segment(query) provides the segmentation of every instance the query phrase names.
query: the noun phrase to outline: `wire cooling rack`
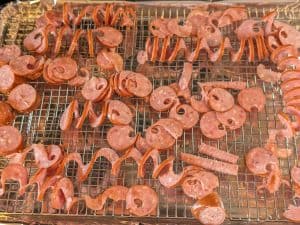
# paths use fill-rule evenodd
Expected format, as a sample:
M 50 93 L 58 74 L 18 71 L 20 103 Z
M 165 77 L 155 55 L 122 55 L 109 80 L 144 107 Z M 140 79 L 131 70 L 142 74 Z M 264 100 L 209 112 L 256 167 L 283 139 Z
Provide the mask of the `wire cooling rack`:
M 229 131 L 224 138 L 216 141 L 206 139 L 202 136 L 198 125 L 189 131 L 185 131 L 182 137 L 176 141 L 173 152 L 162 153 L 163 158 L 171 154 L 178 156 L 180 152 L 185 152 L 197 154 L 197 145 L 203 142 L 217 146 L 222 149 L 240 156 L 239 165 L 239 175 L 235 177 L 218 174 L 220 181 L 220 186 L 218 190 L 223 200 L 228 218 L 227 223 L 254 221 L 261 221 L 279 222 L 284 221 L 281 216 L 283 212 L 290 203 L 294 203 L 292 189 L 283 185 L 279 191 L 271 195 L 266 192 L 260 194 L 256 192 L 257 186 L 261 184 L 261 179 L 249 173 L 245 167 L 244 157 L 248 150 L 254 147 L 263 145 L 267 138 L 269 129 L 280 127 L 276 116 L 282 109 L 282 94 L 278 84 L 264 83 L 256 77 L 256 68 L 258 62 L 249 63 L 245 55 L 239 64 L 230 63 L 229 53 L 225 53 L 221 61 L 216 63 L 209 62 L 205 54 L 201 54 L 198 60 L 193 63 L 193 74 L 192 91 L 195 95 L 198 91 L 197 82 L 201 82 L 221 80 L 226 81 L 245 81 L 248 86 L 258 86 L 262 87 L 267 97 L 267 102 L 264 110 L 256 115 L 248 116 L 245 124 L 241 129 L 234 131 Z M 98 159 L 86 181 L 80 184 L 76 180 L 76 164 L 71 162 L 66 168 L 66 176 L 74 181 L 76 197 L 88 194 L 94 196 L 112 185 L 117 184 L 128 186 L 135 184 L 147 184 L 154 188 L 159 195 L 159 204 L 155 213 L 147 217 L 136 218 L 129 214 L 123 205 L 117 205 L 112 202 L 107 202 L 103 211 L 93 211 L 85 207 L 84 203 L 79 203 L 74 211 L 69 213 L 50 209 L 46 200 L 42 203 L 36 201 L 37 192 L 36 187 L 29 188 L 23 197 L 17 196 L 18 184 L 14 182 L 7 183 L 7 191 L 0 199 L 0 212 L 6 220 L 39 221 L 56 221 L 66 219 L 79 221 L 83 224 L 101 220 L 110 224 L 120 220 L 148 221 L 162 223 L 197 223 L 192 216 L 190 210 L 193 201 L 184 195 L 180 187 L 173 189 L 167 189 L 161 186 L 158 181 L 151 178 L 151 163 L 147 164 L 147 173 L 144 179 L 137 179 L 137 166 L 131 161 L 126 161 L 122 166 L 121 174 L 117 179 L 110 176 L 110 163 L 104 159 Z M 40 107 L 32 113 L 24 115 L 17 115 L 13 125 L 21 131 L 28 145 L 32 143 L 57 144 L 63 144 L 67 153 L 76 151 L 82 154 L 83 162 L 88 163 L 96 149 L 107 146 L 106 134 L 111 125 L 107 122 L 99 128 L 91 129 L 86 123 L 80 131 L 75 130 L 65 133 L 60 132 L 59 119 L 65 109 L 74 97 L 81 99 L 80 90 L 63 85 L 57 87 L 49 86 L 41 79 L 30 83 L 40 92 L 42 100 Z M 142 67 L 137 64 L 136 57 L 137 51 L 144 49 L 146 39 L 149 35 L 148 26 L 151 20 L 158 17 L 175 18 L 185 18 L 191 10 L 182 3 L 181 7 L 171 6 L 151 6 L 151 3 L 144 5 L 137 3 L 137 20 L 133 29 L 119 28 L 124 36 L 124 41 L 117 50 L 124 58 L 125 69 L 142 71 L 151 79 L 154 88 L 176 82 L 182 71 L 184 60 L 179 58 L 170 64 L 162 63 L 148 64 Z M 16 14 L 8 19 L 5 25 L 5 32 L 1 40 L 1 44 L 19 44 L 26 53 L 22 45 L 24 37 L 35 28 L 35 19 L 41 15 L 42 11 L 38 4 L 18 3 Z M 135 116 L 132 125 L 136 132 L 144 132 L 147 127 L 160 118 L 167 117 L 168 112 L 158 113 L 150 109 L 149 104 L 138 98 L 121 99 L 128 104 L 134 112 Z M 259 19 L 268 12 L 275 9 L 278 11 L 278 20 L 286 21 L 299 28 L 300 15 L 298 3 L 286 6 L 262 5 L 249 5 L 248 10 L 249 17 Z M 89 68 L 93 76 L 110 76 L 97 67 L 95 58 L 89 58 L 87 40 L 80 39 L 79 47 L 73 56 L 81 65 Z M 280 165 L 284 178 L 290 180 L 290 168 L 294 165 L 298 155 L 296 150 L 299 143 L 297 137 L 284 142 L 284 147 L 294 149 L 293 157 L 280 161 Z M 234 42 L 233 47 L 237 49 L 239 45 L 232 31 L 236 28 L 236 24 L 221 30 Z M 84 18 L 80 26 L 72 29 L 94 29 L 91 18 Z M 37 170 L 32 162 L 33 158 L 30 154 L 25 162 L 31 176 Z M 62 45 L 60 56 L 66 52 L 70 43 L 67 39 Z M 180 172 L 184 164 L 178 160 L 175 164 L 175 171 Z M 4 168 L 7 163 L 6 159 L 0 158 L 0 169 Z M 214 10 L 218 7 L 227 7 L 215 5 L 208 5 L 208 10 Z M 50 39 L 50 48 L 54 46 L 54 41 Z M 5 100 L 6 96 L 0 95 L 0 99 Z M 192 40 L 185 40 L 191 46 Z M 55 7 L 59 11 L 62 7 Z M 236 96 L 236 92 L 231 93 Z

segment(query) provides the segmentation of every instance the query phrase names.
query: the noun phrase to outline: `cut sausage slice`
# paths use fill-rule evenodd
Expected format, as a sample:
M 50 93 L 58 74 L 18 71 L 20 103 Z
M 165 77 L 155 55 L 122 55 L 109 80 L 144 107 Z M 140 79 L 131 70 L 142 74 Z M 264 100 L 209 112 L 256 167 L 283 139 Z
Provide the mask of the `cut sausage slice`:
M 0 66 L 6 64 L 8 64 L 11 60 L 20 56 L 21 54 L 21 50 L 19 46 L 14 44 L 10 45 L 4 45 L 4 46 L 0 48 Z
M 237 105 L 234 105 L 231 109 L 225 112 L 216 112 L 216 116 L 218 120 L 219 121 L 226 127 L 230 129 L 230 130 L 234 130 L 239 128 L 242 127 L 246 120 L 246 113 L 244 109 Z
M 14 153 L 18 152 L 22 147 L 23 143 L 23 139 L 21 133 L 15 127 L 11 126 L 1 126 L 0 129 L 0 155 L 3 156 Z
M 10 66 L 6 65 L 3 65 L 5 66 L 0 67 L 0 93 L 6 93 L 10 91 L 14 86 L 16 84 L 17 78 L 13 72 Z
M 135 185 L 130 188 L 129 189 L 126 196 L 126 208 L 129 209 L 130 213 L 131 213 L 137 216 L 145 216 L 151 214 L 157 208 L 158 202 L 158 196 L 156 192 L 151 188 L 149 186 L 143 185 Z M 141 204 L 137 204 L 137 200 L 142 203 Z
M 153 148 L 160 150 L 171 148 L 175 143 L 175 139 L 164 127 L 160 125 L 155 124 L 146 129 L 146 140 L 149 145 Z
M 212 139 L 218 139 L 223 137 L 226 135 L 226 131 L 225 128 L 221 122 L 217 119 L 216 112 L 212 111 L 208 111 L 210 112 L 207 112 L 201 117 L 200 122 L 200 127 L 201 131 L 203 134 L 205 136 Z
M 111 48 L 119 47 L 117 46 L 120 45 L 123 39 L 122 33 L 118 30 L 112 27 L 100 27 L 95 31 L 97 40 L 103 45 L 106 47 Z
M 169 19 L 168 23 L 167 24 L 167 28 L 169 31 L 171 33 L 179 37 L 189 37 L 192 31 L 192 25 L 190 21 L 188 20 L 186 20 L 184 25 L 179 25 L 179 23 L 178 19 L 174 18 L 175 19 Z
M 176 93 L 171 87 L 167 86 L 162 86 L 153 90 L 153 91 L 150 97 L 150 103 L 151 107 L 157 111 L 165 111 L 169 109 L 170 109 L 177 99 L 177 97 Z
M 22 84 L 17 86 L 10 92 L 10 93 L 8 97 L 8 103 L 16 110 L 23 113 L 33 109 L 34 106 L 38 107 L 36 104 L 38 100 L 38 94 L 35 88 L 28 84 Z
M 107 137 L 108 144 L 114 149 L 118 151 L 123 151 L 129 148 L 135 144 L 137 137 L 134 132 L 134 129 L 131 127 L 127 125 L 123 126 L 114 126 L 108 130 Z
M 0 126 L 9 124 L 13 121 L 14 117 L 15 117 L 11 107 L 6 103 L 2 101 L 0 101 Z
M 192 154 L 186 153 L 181 152 L 180 155 L 181 160 L 189 164 L 196 166 L 201 167 L 208 170 L 215 171 L 222 173 L 236 176 L 238 173 L 238 165 L 214 160 L 197 156 Z
M 267 150 L 264 148 L 257 147 L 252 149 L 247 153 L 246 158 L 246 165 L 250 172 L 256 175 L 265 175 L 269 173 L 270 166 L 274 166 L 276 168 L 280 167 L 279 166 L 279 162 L 275 154 L 271 151 Z
M 106 91 L 108 87 L 108 83 L 106 79 L 102 78 L 93 77 L 88 81 L 86 82 L 82 88 L 81 93 L 84 98 L 89 101 L 96 102 L 101 101 L 103 96 Z
M 221 225 L 224 221 L 226 216 L 223 203 L 221 199 L 218 195 L 218 194 L 214 192 L 201 199 L 197 200 L 197 202 L 192 206 L 191 211 L 193 215 L 196 219 L 200 221 L 201 224 L 206 225 Z
M 216 187 L 217 188 L 219 185 L 219 181 L 217 176 L 210 172 L 209 172 L 201 170 L 197 172 L 196 172 L 191 175 L 187 176 L 182 183 L 181 187 L 182 187 L 184 193 L 188 196 L 194 199 L 200 199 L 212 193 Z
M 255 109 L 259 112 L 263 110 L 266 102 L 266 98 L 264 94 L 262 89 L 259 87 L 253 87 L 242 90 L 238 95 L 238 99 L 237 97 L 238 102 L 246 111 L 250 112 L 254 109 Z
M 33 80 L 37 78 L 42 73 L 38 73 L 42 71 L 45 62 L 45 58 L 44 57 L 36 58 L 30 55 L 24 55 L 13 59 L 13 60 L 10 61 L 10 64 L 9 64 L 12 70 L 15 74 L 16 75 L 28 78 Z
M 127 75 L 127 78 L 125 84 L 126 89 L 132 94 L 138 97 L 146 97 L 151 94 L 152 90 L 152 84 L 148 78 L 145 75 L 138 73 L 131 72 L 131 73 Z
M 50 77 L 55 78 L 66 81 L 71 79 L 75 77 L 77 73 L 77 65 L 76 61 L 69 57 L 60 57 L 55 59 L 49 63 L 48 68 L 48 73 Z
M 211 108 L 218 112 L 222 112 L 226 111 L 230 109 L 234 106 L 234 99 L 232 95 L 227 91 L 225 89 L 219 88 L 215 88 L 211 90 L 208 95 L 209 100 L 208 101 Z
M 107 200 L 107 199 L 111 199 L 116 202 L 121 201 L 125 201 L 128 190 L 128 188 L 123 186 L 118 185 L 107 188 L 105 191 L 94 198 L 90 197 L 91 196 L 85 195 L 84 197 L 87 207 L 93 210 L 102 210 Z
M 219 149 L 215 147 L 202 143 L 198 148 L 199 153 L 201 153 L 215 158 L 226 162 L 233 163 L 237 163 L 237 162 L 239 158 L 238 156 L 225 151 Z
M 183 129 L 188 130 L 195 126 L 198 123 L 199 119 L 199 113 L 190 106 L 191 105 L 185 104 L 175 104 L 171 109 L 169 115 L 169 117 L 178 121 L 182 124 Z
M 124 103 L 118 100 L 110 100 L 108 106 L 108 110 L 107 115 L 112 124 L 117 125 L 127 125 L 132 121 L 133 115 L 129 107 Z
M 281 76 L 281 74 L 282 73 L 273 71 L 270 69 L 266 69 L 265 65 L 261 64 L 260 63 L 257 67 L 257 74 L 260 79 L 266 82 L 274 82 L 274 83 L 279 81 Z
M 11 163 L 13 164 L 9 164 L 2 170 L 1 177 L 1 181 L 0 196 L 1 196 L 5 193 L 6 187 L 5 189 L 5 184 L 7 180 L 13 180 L 19 182 L 19 189 L 18 191 L 19 195 L 23 195 L 25 193 L 25 189 L 28 181 L 28 173 L 26 168 L 22 165 L 18 164 L 15 164 Z
M 111 52 L 104 49 L 102 49 L 97 55 L 97 63 L 102 70 L 114 70 L 118 72 L 122 71 L 124 66 L 123 57 L 122 59 L 121 55 L 116 52 Z

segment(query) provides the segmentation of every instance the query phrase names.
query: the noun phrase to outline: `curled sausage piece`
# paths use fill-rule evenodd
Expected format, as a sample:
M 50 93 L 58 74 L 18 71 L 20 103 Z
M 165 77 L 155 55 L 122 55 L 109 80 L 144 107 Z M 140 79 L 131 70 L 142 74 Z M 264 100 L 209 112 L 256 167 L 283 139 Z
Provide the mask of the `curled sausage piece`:
M 284 46 L 280 46 L 273 51 L 270 58 L 273 63 L 277 64 L 284 59 L 291 56 L 296 57 L 298 56 L 297 50 L 294 45 L 282 45 Z
M 219 121 L 226 127 L 230 129 L 230 130 L 234 130 L 239 128 L 242 127 L 246 120 L 246 113 L 244 109 L 237 105 L 234 105 L 230 110 L 223 112 L 216 112 L 216 116 L 218 120 Z
M 21 79 L 16 76 L 15 75 L 12 70 L 10 66 L 9 65 L 5 65 L 1 67 L 0 68 L 0 93 L 4 93 L 4 94 L 9 92 L 17 83 L 21 82 Z
M 42 70 L 45 62 L 45 58 L 44 57 L 36 58 L 30 55 L 22 55 L 24 56 L 20 56 L 10 61 L 10 66 L 15 75 L 25 77 L 29 79 L 34 80 L 38 78 L 42 73 L 40 73 Z
M 34 144 L 30 147 L 33 149 L 34 153 L 35 162 L 38 168 L 49 168 L 56 167 L 63 158 L 63 152 L 61 148 L 57 145 L 49 145 L 45 148 L 46 147 L 42 144 Z
M 300 70 L 293 70 L 289 71 L 284 71 L 281 76 L 281 81 L 283 82 L 295 79 L 300 79 Z
M 112 27 L 101 27 L 94 31 L 97 39 L 100 43 L 106 47 L 110 48 L 114 48 L 119 46 L 121 43 L 123 39 L 122 33 L 118 30 Z
M 193 109 L 194 108 L 197 112 L 202 113 L 204 113 L 210 111 L 211 111 L 211 109 L 207 103 L 203 100 L 200 99 L 202 98 L 198 95 L 192 95 L 190 99 L 190 103 Z
M 22 84 L 17 86 L 10 92 L 10 93 L 8 97 L 8 101 L 7 101 L 11 106 L 13 108 L 19 112 L 24 113 L 29 112 L 33 110 L 38 107 L 40 102 L 40 98 L 35 88 L 28 84 Z
M 75 77 L 69 80 L 68 81 L 68 85 L 76 87 L 79 87 L 83 85 L 90 79 L 91 79 L 91 75 L 88 69 L 86 68 L 80 68 Z
M 5 125 L 11 124 L 11 123 L 14 119 L 15 116 L 12 109 L 9 105 L 9 104 L 6 103 L 2 101 L 0 101 L 0 126 Z
M 205 39 L 206 44 L 207 42 L 208 47 L 216 47 L 221 45 L 223 38 L 223 36 L 219 28 L 214 25 L 215 24 L 209 24 L 209 23 L 200 26 L 197 34 L 197 37 L 201 39 Z
M 29 51 L 33 51 L 39 54 L 43 54 L 47 51 L 48 47 L 48 38 L 49 26 L 45 26 L 47 27 L 41 27 L 34 30 L 26 36 L 23 42 L 24 47 Z
M 191 81 L 192 76 L 193 68 L 191 63 L 185 62 L 187 63 L 184 63 L 183 71 L 179 80 L 178 85 L 181 90 L 184 90 L 188 88 Z
M 104 122 L 106 118 L 108 109 L 108 101 L 105 101 L 103 105 L 102 106 L 100 115 L 98 116 L 95 112 L 92 107 L 89 110 L 89 122 L 91 127 L 95 128 L 101 126 Z
M 23 195 L 25 193 L 25 189 L 28 181 L 28 174 L 27 170 L 23 165 L 11 163 L 12 164 L 8 164 L 2 171 L 1 176 L 1 181 L 0 179 L 1 185 L 0 192 L 0 196 L 4 194 L 6 189 L 5 188 L 5 184 L 7 180 L 13 180 L 19 182 L 19 192 L 18 190 L 19 195 Z M 1 138 L 1 134 L 0 136 Z
M 200 122 L 200 128 L 203 135 L 209 138 L 214 139 L 218 139 L 223 137 L 226 135 L 226 131 L 224 125 L 217 119 L 216 112 L 212 111 L 208 111 L 210 112 L 207 112 L 201 117 Z
M 149 145 L 153 148 L 160 150 L 171 148 L 175 143 L 175 140 L 173 136 L 167 131 L 166 131 L 164 127 L 159 125 L 157 125 L 155 124 L 146 129 L 146 140 Z
M 300 70 L 300 59 L 299 61 L 298 57 L 292 56 L 288 56 L 290 57 L 287 57 L 282 60 L 277 64 L 277 68 L 279 71 L 292 70 Z
M 0 155 L 3 156 L 18 152 L 22 147 L 23 143 L 23 139 L 21 133 L 15 127 L 11 126 L 1 126 L 0 129 Z
M 217 21 L 218 27 L 224 27 L 230 25 L 234 22 L 247 19 L 248 18 L 248 14 L 246 8 L 242 6 L 233 6 L 235 7 L 231 7 L 223 11 L 221 16 L 219 17 Z
M 226 216 L 224 207 L 223 203 L 221 199 L 217 193 L 214 192 L 201 199 L 197 200 L 197 202 L 192 206 L 191 211 L 193 215 L 196 219 L 200 221 L 201 224 L 208 225 L 212 225 L 210 224 L 217 225 L 221 225 L 224 221 Z
M 169 115 L 169 117 L 178 121 L 182 124 L 182 128 L 185 130 L 188 130 L 192 128 L 198 123 L 199 119 L 199 113 L 190 106 L 191 105 L 185 104 L 175 104 L 171 109 Z
M 181 137 L 183 133 L 183 128 L 182 124 L 174 119 L 170 118 L 164 118 L 159 120 L 151 126 L 157 126 L 155 125 L 161 126 L 175 139 L 177 139 Z
M 60 129 L 63 131 L 68 130 L 71 126 L 73 120 L 74 114 L 77 118 L 79 117 L 78 110 L 78 102 L 75 98 L 75 100 L 72 100 L 68 107 L 65 110 L 62 115 L 60 119 Z
M 295 184 L 300 186 L 300 167 L 296 166 L 294 166 L 291 171 L 291 177 L 292 179 Z
M 96 102 L 101 101 L 103 98 L 109 85 L 108 84 L 107 80 L 105 78 L 101 78 L 93 77 L 88 81 L 86 82 L 82 88 L 81 93 L 84 98 L 89 101 Z
M 300 96 L 300 88 L 295 88 L 297 89 L 294 89 L 288 92 L 283 95 L 283 99 L 286 105 L 290 104 L 288 103 L 299 98 Z
M 77 72 L 77 65 L 76 61 L 69 57 L 60 57 L 56 58 L 48 64 L 48 68 L 47 70 L 49 77 L 60 80 L 65 81 L 70 80 L 76 76 Z
M 132 158 L 137 164 L 138 165 L 141 158 L 142 158 L 142 153 L 141 155 L 140 151 L 133 147 L 130 148 L 130 149 L 126 151 L 124 155 L 123 155 L 112 164 L 112 167 L 111 174 L 115 176 L 118 176 L 121 166 L 122 162 L 130 158 Z
M 102 49 L 97 55 L 97 63 L 101 69 L 106 70 L 110 70 L 108 71 L 114 70 L 118 72 L 122 71 L 124 66 L 123 57 L 122 59 L 121 55 L 116 52 L 111 52 L 104 49 Z
M 66 210 L 69 211 L 77 200 L 76 196 L 75 198 L 74 195 L 74 187 L 72 182 L 69 178 L 65 177 L 61 178 L 61 180 L 60 178 L 54 186 L 52 190 L 50 201 L 50 204 L 52 208 L 57 209 L 62 209 L 65 207 Z
M 150 103 L 151 107 L 157 111 L 165 111 L 171 108 L 176 101 L 177 100 L 177 96 L 176 93 L 171 87 L 167 86 L 161 86 L 153 90 L 150 97 Z
M 245 20 L 235 31 L 239 40 L 253 38 L 256 36 L 263 36 L 264 34 L 264 30 L 259 26 L 258 25 L 259 22 L 255 20 L 249 19 L 250 20 Z
M 125 86 L 128 92 L 138 97 L 146 97 L 151 94 L 152 90 L 152 84 L 148 78 L 144 75 L 140 73 L 130 72 L 126 77 Z
M 300 87 L 300 79 L 292 79 L 294 80 L 290 80 L 283 82 L 282 82 L 280 86 L 283 93 L 283 94 L 288 92 L 296 88 Z
M 209 12 L 201 10 L 200 10 L 194 9 L 196 10 L 192 10 L 187 17 L 187 21 L 189 21 L 192 25 L 192 30 L 191 35 L 193 36 L 197 36 L 197 33 L 200 28 L 202 25 L 203 24 L 207 24 L 208 19 L 209 15 Z
M 238 172 L 238 165 L 224 162 L 219 161 L 201 157 L 192 154 L 186 153 L 181 152 L 180 155 L 181 160 L 191 165 L 197 166 L 211 171 L 214 171 L 226 174 L 237 176 Z
M 173 166 L 175 158 L 174 156 L 170 156 L 170 157 L 160 163 L 153 173 L 152 177 L 155 178 L 159 177 L 158 178 L 161 184 L 162 185 L 167 188 L 171 188 L 175 187 L 182 182 L 183 179 L 185 174 L 185 171 L 180 172 L 182 173 L 176 174 L 174 173 Z
M 225 89 L 219 88 L 215 88 L 211 90 L 208 95 L 208 102 L 211 108 L 218 112 L 223 112 L 231 109 L 234 105 L 234 99 L 232 95 L 227 91 Z
M 292 138 L 295 134 L 295 128 L 294 128 L 292 123 L 288 115 L 282 112 L 281 112 L 277 114 L 277 116 L 279 120 L 283 126 L 284 128 L 280 130 L 280 133 L 283 137 L 288 138 Z
M 274 82 L 274 83 L 279 81 L 281 76 L 281 74 L 282 73 L 273 71 L 270 69 L 266 69 L 265 65 L 261 64 L 260 63 L 257 67 L 257 74 L 260 79 L 266 82 Z
M 184 193 L 188 196 L 194 199 L 201 199 L 209 194 L 211 194 L 219 185 L 219 181 L 217 176 L 210 172 L 209 172 L 201 170 L 185 177 L 181 185 L 182 188 Z
M 8 64 L 11 60 L 16 58 L 20 56 L 21 54 L 21 50 L 19 46 L 14 44 L 10 45 L 4 45 L 4 46 L 0 48 L 0 66 L 6 64 Z
M 233 154 L 219 149 L 215 147 L 202 143 L 202 144 L 198 146 L 198 150 L 200 154 L 201 153 L 215 158 L 226 162 L 233 163 L 233 164 L 238 162 L 239 156 Z
M 169 19 L 169 21 L 167 23 L 167 28 L 169 31 L 171 33 L 179 37 L 189 37 L 192 31 L 192 25 L 190 21 L 188 20 L 185 21 L 185 24 L 181 25 L 179 25 L 180 21 L 178 19 L 174 18 L 175 19 Z
M 255 109 L 259 112 L 263 110 L 265 106 L 266 100 L 266 98 L 264 94 L 262 89 L 258 87 L 252 87 L 243 90 L 239 92 L 237 100 L 238 100 L 238 102 L 246 111 L 250 112 L 254 109 Z
M 131 187 L 130 187 L 127 193 L 126 198 L 126 208 L 129 209 L 130 213 L 131 213 L 137 216 L 145 216 L 151 214 L 157 208 L 158 202 L 158 196 L 156 192 L 151 188 L 149 186 L 143 185 L 135 185 Z M 140 204 L 137 203 L 137 200 L 142 203 Z
M 142 178 L 145 177 L 146 169 L 146 162 L 147 162 L 149 158 L 151 158 L 153 162 L 153 174 L 155 170 L 156 171 L 159 165 L 161 160 L 160 155 L 158 150 L 152 148 L 147 150 L 140 160 L 138 164 L 138 177 Z
M 108 130 L 107 135 L 107 140 L 109 145 L 114 149 L 118 151 L 123 151 L 129 148 L 135 144 L 137 137 L 134 132 L 134 129 L 131 127 L 127 125 L 123 126 L 114 126 Z
M 289 220 L 294 222 L 298 222 L 299 224 L 300 220 L 300 207 L 292 206 L 294 205 L 289 205 L 288 209 L 285 212 L 284 210 L 283 217 L 284 217 Z
M 158 18 L 152 21 L 151 22 L 149 26 L 149 30 L 154 37 L 163 38 L 167 37 L 172 35 L 172 33 L 168 28 L 168 22 L 171 20 L 164 18 Z
M 118 100 L 110 100 L 108 104 L 108 110 L 107 115 L 112 124 L 117 125 L 127 125 L 132 121 L 133 115 L 129 107 L 124 103 Z
M 256 175 L 267 175 L 270 171 L 270 167 L 275 168 L 279 168 L 279 162 L 276 156 L 273 152 L 260 147 L 257 147 L 252 149 L 247 153 L 246 158 L 246 165 L 250 172 Z
M 99 157 L 103 157 L 109 161 L 112 165 L 112 168 L 119 158 L 118 154 L 112 149 L 108 148 L 101 148 L 95 152 L 92 158 L 88 164 L 84 165 L 82 161 L 81 155 L 78 153 L 69 153 L 64 159 L 57 170 L 56 174 L 63 174 L 64 169 L 67 164 L 71 161 L 75 161 L 78 165 L 77 173 L 77 177 L 79 182 L 82 182 L 87 179 L 88 176 L 92 169 L 94 164 L 97 160 Z M 115 175 L 119 173 L 119 171 L 115 170 Z
M 123 186 L 118 185 L 107 188 L 105 191 L 94 198 L 91 197 L 87 195 L 84 196 L 85 202 L 88 208 L 92 209 L 93 210 L 102 210 L 107 200 L 107 199 L 111 199 L 115 202 L 121 201 L 125 201 L 128 190 L 128 188 Z

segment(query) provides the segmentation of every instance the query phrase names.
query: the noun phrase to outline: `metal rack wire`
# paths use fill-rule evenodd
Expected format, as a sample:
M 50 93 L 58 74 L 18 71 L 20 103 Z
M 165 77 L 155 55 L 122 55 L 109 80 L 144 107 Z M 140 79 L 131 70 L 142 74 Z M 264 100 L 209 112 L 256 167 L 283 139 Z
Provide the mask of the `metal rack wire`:
M 199 143 L 217 144 L 220 148 L 240 156 L 239 165 L 239 175 L 235 177 L 218 174 L 220 181 L 220 186 L 218 190 L 223 199 L 229 221 L 283 221 L 281 214 L 293 200 L 293 194 L 292 189 L 284 186 L 274 195 L 265 193 L 260 194 L 256 192 L 256 187 L 261 184 L 261 179 L 249 173 L 245 167 L 244 156 L 250 148 L 264 145 L 268 135 L 268 129 L 280 127 L 275 115 L 282 110 L 281 90 L 277 84 L 264 83 L 256 77 L 256 67 L 259 62 L 249 63 L 244 55 L 239 64 L 230 63 L 229 54 L 226 52 L 221 62 L 215 63 L 208 62 L 204 53 L 194 64 L 192 92 L 197 93 L 197 81 L 228 80 L 238 80 L 247 82 L 247 86 L 258 86 L 262 87 L 267 97 L 267 101 L 264 111 L 254 116 L 248 116 L 246 124 L 240 129 L 235 131 L 229 131 L 223 139 L 215 141 L 206 139 L 200 134 L 199 125 L 195 126 L 191 131 L 186 131 L 180 139 L 176 141 L 173 152 L 176 156 L 181 152 L 185 152 L 197 154 L 197 147 Z M 113 184 L 119 184 L 127 186 L 139 183 L 147 184 L 153 187 L 159 195 L 159 206 L 154 214 L 144 218 L 135 218 L 128 214 L 124 206 L 108 202 L 103 211 L 97 212 L 87 209 L 83 203 L 79 203 L 75 210 L 68 214 L 63 211 L 54 211 L 49 208 L 46 201 L 42 203 L 36 201 L 36 188 L 30 188 L 22 198 L 17 195 L 18 185 L 14 182 L 7 183 L 7 191 L 0 199 L 0 213 L 11 219 L 15 218 L 30 221 L 57 220 L 65 216 L 83 219 L 82 224 L 90 220 L 95 221 L 100 218 L 111 221 L 113 216 L 121 220 L 153 221 L 178 223 L 177 219 L 191 223 L 196 222 L 191 215 L 190 208 L 193 201 L 184 195 L 180 187 L 170 190 L 163 188 L 158 181 L 151 178 L 151 162 L 147 167 L 147 176 L 143 179 L 136 179 L 137 166 L 129 160 L 122 165 L 122 174 L 117 178 L 110 177 L 110 164 L 104 159 L 99 158 L 87 180 L 80 184 L 76 182 L 76 163 L 71 163 L 67 166 L 66 175 L 74 181 L 76 196 L 81 196 L 85 194 L 95 195 Z M 81 152 L 85 163 L 89 161 L 96 150 L 107 145 L 106 138 L 106 132 L 111 125 L 107 122 L 99 128 L 91 129 L 87 124 L 79 131 L 62 133 L 59 128 L 59 119 L 64 110 L 75 96 L 80 98 L 78 89 L 66 86 L 52 87 L 46 84 L 41 79 L 30 83 L 40 91 L 42 99 L 41 107 L 29 114 L 17 116 L 13 125 L 21 130 L 27 144 L 41 142 L 45 144 L 64 144 L 66 152 L 76 151 Z M 137 5 L 138 19 L 133 30 L 120 29 L 124 35 L 124 42 L 117 50 L 125 59 L 125 70 L 142 70 L 152 80 L 154 88 L 164 84 L 169 84 L 176 81 L 182 72 L 183 59 L 178 59 L 170 64 L 157 63 L 148 65 L 142 68 L 138 67 L 135 57 L 138 50 L 144 49 L 145 41 L 149 35 L 148 24 L 154 18 L 162 16 L 184 18 L 188 15 L 190 9 L 185 7 L 156 7 Z M 3 37 L 3 44 L 17 43 L 21 46 L 24 38 L 34 27 L 35 20 L 42 12 L 37 4 L 20 3 L 18 7 L 18 14 L 7 21 L 7 32 Z M 168 113 L 157 113 L 152 111 L 147 103 L 138 98 L 122 99 L 135 110 L 135 117 L 132 125 L 136 132 L 142 132 L 154 121 L 162 117 L 166 117 Z M 267 5 L 258 7 L 252 6 L 248 7 L 249 16 L 258 19 L 274 8 L 278 11 L 278 19 L 299 25 L 300 15 L 299 5 L 291 5 L 289 9 Z M 94 76 L 108 76 L 104 72 L 98 69 L 95 59 L 88 56 L 88 49 L 86 40 L 80 39 L 79 49 L 73 57 L 80 60 L 83 66 L 87 66 Z M 294 149 L 293 157 L 280 161 L 280 165 L 284 178 L 290 180 L 290 168 L 294 165 L 297 158 L 298 139 L 294 138 L 285 142 L 285 147 Z M 25 162 L 31 176 L 36 171 L 30 154 Z M 231 40 L 235 40 L 233 46 L 237 47 L 238 43 L 231 31 L 236 27 L 232 26 L 223 30 Z M 90 19 L 84 19 L 80 26 L 81 29 L 94 28 Z M 177 160 L 175 169 L 178 173 L 182 168 L 183 164 Z M 7 160 L 0 158 L 0 169 L 5 167 Z M 64 42 L 61 54 L 65 52 L 70 43 Z M 208 10 L 216 10 L 215 5 L 211 5 Z M 1 94 L 0 100 L 7 98 Z M 163 153 L 163 157 L 172 153 Z

